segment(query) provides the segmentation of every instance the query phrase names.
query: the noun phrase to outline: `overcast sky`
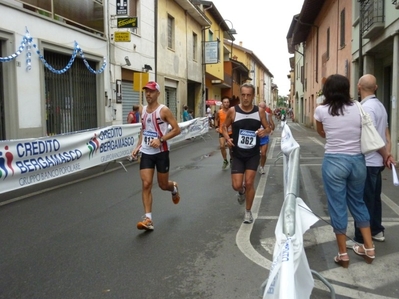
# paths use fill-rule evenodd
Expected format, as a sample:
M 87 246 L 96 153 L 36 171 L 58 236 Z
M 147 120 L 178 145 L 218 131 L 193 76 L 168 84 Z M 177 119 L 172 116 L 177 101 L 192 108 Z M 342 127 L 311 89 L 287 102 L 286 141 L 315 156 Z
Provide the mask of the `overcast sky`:
M 274 76 L 273 82 L 278 85 L 280 95 L 285 96 L 289 93 L 290 83 L 287 77 L 290 71 L 289 58 L 294 55 L 288 53 L 286 38 L 293 16 L 300 13 L 304 0 L 247 0 L 243 1 L 233 0 L 212 0 L 222 17 L 230 21 L 225 23 L 230 27 L 232 23 L 237 32 L 234 43 L 237 44 L 242 41 L 242 46 L 254 52 L 257 57 L 258 57 Z

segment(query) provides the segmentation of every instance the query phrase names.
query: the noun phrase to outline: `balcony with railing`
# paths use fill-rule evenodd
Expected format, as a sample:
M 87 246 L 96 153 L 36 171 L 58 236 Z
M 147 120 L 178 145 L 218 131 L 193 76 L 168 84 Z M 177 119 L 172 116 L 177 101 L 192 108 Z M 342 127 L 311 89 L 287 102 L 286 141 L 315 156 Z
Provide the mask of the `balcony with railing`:
M 369 38 L 369 39 L 373 38 L 382 31 L 385 27 L 384 3 L 384 0 L 362 0 L 361 3 L 361 12 L 360 12 L 363 16 L 362 28 L 363 38 Z
M 104 8 L 102 0 L 67 0 L 62 1 L 50 0 L 14 0 L 22 3 L 23 8 L 37 13 L 41 15 L 62 23 L 102 36 L 104 35 Z

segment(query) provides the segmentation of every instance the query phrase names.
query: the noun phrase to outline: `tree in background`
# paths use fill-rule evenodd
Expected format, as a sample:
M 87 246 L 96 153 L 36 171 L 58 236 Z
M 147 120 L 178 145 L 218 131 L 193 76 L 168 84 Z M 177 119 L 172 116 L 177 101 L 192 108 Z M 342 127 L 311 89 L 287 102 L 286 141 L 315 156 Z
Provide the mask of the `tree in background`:
M 286 107 L 287 105 L 287 99 L 288 99 L 287 97 L 279 96 L 278 95 L 277 107 Z

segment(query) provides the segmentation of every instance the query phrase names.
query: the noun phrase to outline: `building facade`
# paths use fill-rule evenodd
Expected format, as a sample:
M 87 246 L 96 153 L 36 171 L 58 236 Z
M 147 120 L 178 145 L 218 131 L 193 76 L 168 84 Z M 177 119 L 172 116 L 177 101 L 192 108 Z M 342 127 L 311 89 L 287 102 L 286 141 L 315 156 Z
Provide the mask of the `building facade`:
M 205 1 L 202 8 L 212 24 L 204 30 L 204 40 L 203 47 L 205 70 L 205 97 L 207 106 L 214 110 L 218 109 L 216 104 L 220 104 L 223 96 L 229 96 L 229 91 L 232 86 L 231 74 L 227 73 L 228 65 L 226 65 L 231 56 L 231 50 L 225 46 L 223 41 L 226 38 L 234 42 L 233 30 L 235 29 L 228 27 L 232 24 L 226 24 L 230 21 L 224 19 L 213 2 L 209 1 Z
M 125 1 L 81 0 L 58 1 L 48 0 L 0 0 L 0 140 L 41 137 L 68 133 L 111 125 L 124 124 L 133 105 L 145 105 L 145 100 L 142 86 L 149 80 L 156 80 L 161 86 L 160 102 L 168 106 L 178 121 L 182 120 L 183 105 L 188 105 L 194 112 L 194 117 L 205 116 L 206 100 L 219 100 L 226 95 L 232 99 L 232 104 L 238 103 L 240 94 L 239 88 L 242 83 L 250 81 L 256 86 L 256 102 L 263 100 L 268 104 L 273 103 L 273 91 L 272 74 L 253 52 L 233 44 L 234 36 L 232 22 L 222 17 L 212 1 L 196 0 L 129 0 Z
M 389 125 L 392 143 L 392 153 L 397 161 L 399 157 L 398 118 L 397 100 L 399 91 L 399 2 L 390 0 L 371 0 L 358 1 L 352 0 L 353 10 L 352 17 L 353 31 L 352 54 L 353 65 L 352 82 L 354 95 L 356 92 L 356 83 L 361 75 L 369 73 L 375 76 L 379 87 L 376 95 L 384 105 L 388 113 Z
M 240 79 L 236 81 L 238 89 L 233 89 L 233 93 L 239 98 L 239 87 L 242 83 L 247 82 L 251 82 L 255 87 L 255 103 L 258 103 L 264 100 L 268 106 L 273 105 L 272 96 L 272 89 L 273 75 L 269 70 L 253 51 L 244 47 L 242 42 L 240 42 L 239 45 L 235 44 L 231 44 L 232 50 L 232 62 L 240 62 L 245 69 L 248 70 L 248 75 L 244 72 L 240 78 Z M 224 41 L 226 46 L 230 45 L 229 41 Z M 237 66 L 233 66 L 233 68 L 240 68 Z
M 160 84 L 165 103 L 176 117 L 178 121 L 182 121 L 183 106 L 187 105 L 193 109 L 195 117 L 202 115 L 203 105 L 204 107 L 202 92 L 204 83 L 203 74 L 202 40 L 204 28 L 210 25 L 210 22 L 205 15 L 198 7 L 187 0 L 161 0 L 157 2 L 157 14 L 156 51 L 157 55 L 156 80 Z
M 287 37 L 289 53 L 294 54 L 295 60 L 295 98 L 298 105 L 295 111 L 298 121 L 308 126 L 314 126 L 313 116 L 315 107 L 321 103 L 322 97 L 321 92 L 324 80 L 330 75 L 338 73 L 347 76 L 350 80 L 351 84 L 352 98 L 357 99 L 357 82 L 362 75 L 369 73 L 376 77 L 378 86 L 377 96 L 384 105 L 388 113 L 392 144 L 391 150 L 394 157 L 398 159 L 399 146 L 397 98 L 399 90 L 398 78 L 399 74 L 399 2 L 394 0 L 354 0 L 350 1 L 338 0 L 305 0 L 300 14 L 294 16 Z
M 323 84 L 326 78 L 332 74 L 340 74 L 351 78 L 351 65 L 352 57 L 351 52 L 352 28 L 352 2 L 343 0 L 305 0 L 300 14 L 294 17 L 287 36 L 288 46 L 290 53 L 295 53 L 295 73 L 297 78 L 301 77 L 301 82 L 296 81 L 295 104 L 294 114 L 296 114 L 298 121 L 309 127 L 315 127 L 314 112 L 317 105 L 317 99 L 321 94 Z M 303 86 L 303 96 L 301 96 L 301 83 Z M 298 51 L 302 47 L 303 51 Z
M 51 7 L 51 1 L 23 1 L 1 0 L 0 5 L 0 56 L 2 60 L 0 66 L 0 140 L 44 136 L 71 132 L 110 124 L 113 120 L 113 110 L 108 105 L 107 97 L 111 94 L 109 73 L 104 71 L 106 67 L 108 54 L 107 37 L 107 27 L 104 22 L 104 7 L 99 3 L 91 1 L 77 1 L 61 2 Z

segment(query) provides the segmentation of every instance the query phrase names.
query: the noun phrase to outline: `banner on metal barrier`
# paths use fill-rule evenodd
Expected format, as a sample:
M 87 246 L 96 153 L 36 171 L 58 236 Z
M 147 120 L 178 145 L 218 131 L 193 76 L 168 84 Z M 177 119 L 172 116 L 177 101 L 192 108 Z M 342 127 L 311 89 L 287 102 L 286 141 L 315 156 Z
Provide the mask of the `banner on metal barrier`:
M 263 299 L 303 299 L 310 298 L 311 293 L 314 286 L 314 282 L 303 245 L 303 235 L 318 219 L 311 211 L 301 198 L 297 197 L 295 208 L 295 235 L 289 238 L 283 234 L 283 208 L 280 212 L 279 218 L 275 229 L 276 241 L 273 256 L 273 262 L 265 290 L 264 289 Z M 300 205 L 304 208 L 299 209 Z
M 141 125 L 130 125 L 112 126 L 69 134 L 29 139 L 9 140 L 0 142 L 0 187 L 1 193 L 47 181 L 83 170 L 93 166 L 114 160 L 123 157 L 128 156 L 132 149 L 136 144 Z
M 137 144 L 142 124 L 127 124 L 125 125 L 118 125 L 61 135 L 37 138 L 0 141 L 0 194 L 17 189 L 48 181 L 57 178 L 81 171 L 88 168 L 129 156 Z M 199 118 L 179 124 L 182 133 L 170 140 L 170 144 L 186 139 L 198 136 L 208 132 L 208 122 L 206 118 Z

